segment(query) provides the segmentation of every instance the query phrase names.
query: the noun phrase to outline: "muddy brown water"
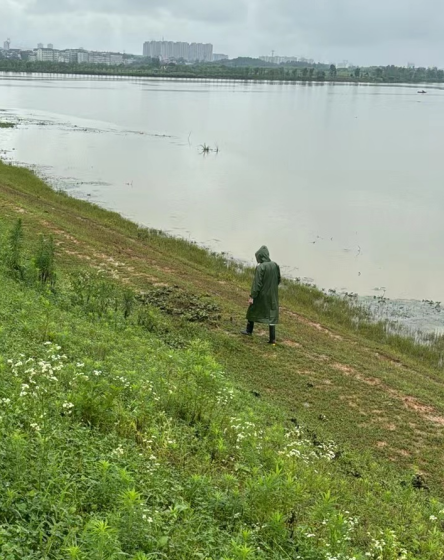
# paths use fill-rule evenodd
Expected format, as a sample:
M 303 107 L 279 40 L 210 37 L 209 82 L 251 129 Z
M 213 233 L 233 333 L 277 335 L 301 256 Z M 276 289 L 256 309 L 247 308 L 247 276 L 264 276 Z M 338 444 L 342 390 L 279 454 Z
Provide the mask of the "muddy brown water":
M 392 300 L 444 300 L 444 261 L 442 247 L 444 233 L 441 153 L 444 136 L 444 90 L 439 86 L 426 86 L 427 96 L 417 94 L 418 86 L 249 83 L 211 81 L 132 79 L 0 74 L 0 119 L 19 122 L 19 127 L 0 131 L 0 158 L 33 167 L 53 185 L 117 211 L 138 222 L 189 239 L 249 262 L 259 246 L 265 243 L 286 274 L 328 288 L 370 296 L 383 294 Z M 433 316 L 439 331 L 444 325 L 440 311 Z M 203 144 L 210 145 L 210 153 L 201 153 Z

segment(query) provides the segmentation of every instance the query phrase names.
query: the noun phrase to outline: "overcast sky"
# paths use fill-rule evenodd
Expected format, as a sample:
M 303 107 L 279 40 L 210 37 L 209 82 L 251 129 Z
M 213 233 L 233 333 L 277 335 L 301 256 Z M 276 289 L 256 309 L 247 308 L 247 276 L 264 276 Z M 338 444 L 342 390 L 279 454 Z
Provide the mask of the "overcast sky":
M 231 57 L 269 55 L 273 49 L 279 55 L 307 57 L 326 62 L 337 62 L 348 60 L 359 65 L 392 63 L 402 65 L 412 62 L 426 66 L 444 66 L 444 1 L 437 0 L 0 0 L 0 42 L 11 37 L 13 47 L 36 47 L 38 42 L 53 43 L 56 48 L 73 48 L 81 46 L 87 49 L 121 51 L 142 54 L 142 42 L 150 39 L 213 43 L 215 52 L 226 53 Z

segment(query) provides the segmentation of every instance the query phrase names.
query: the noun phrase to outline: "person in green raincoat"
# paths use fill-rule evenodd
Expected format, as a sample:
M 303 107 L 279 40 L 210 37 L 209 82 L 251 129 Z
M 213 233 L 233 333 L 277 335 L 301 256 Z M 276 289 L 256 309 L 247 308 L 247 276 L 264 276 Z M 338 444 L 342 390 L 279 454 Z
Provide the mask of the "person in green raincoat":
M 255 322 L 257 322 L 269 325 L 269 344 L 276 344 L 276 326 L 279 321 L 279 304 L 278 287 L 281 281 L 281 275 L 279 266 L 270 259 L 268 248 L 263 245 L 255 254 L 258 265 L 256 269 L 249 300 L 249 306 L 246 317 L 248 322 L 246 328 L 241 334 L 252 336 Z

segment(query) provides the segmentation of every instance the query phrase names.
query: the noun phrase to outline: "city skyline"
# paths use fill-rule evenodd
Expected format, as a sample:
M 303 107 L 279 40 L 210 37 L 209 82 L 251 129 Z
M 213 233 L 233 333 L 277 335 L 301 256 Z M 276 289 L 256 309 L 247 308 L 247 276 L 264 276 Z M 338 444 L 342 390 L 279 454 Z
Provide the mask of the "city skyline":
M 8 51 L 12 52 L 19 51 L 26 53 L 35 53 L 24 58 L 29 61 L 46 61 L 72 63 L 71 62 L 115 65 L 123 64 L 125 54 L 130 58 L 140 56 L 134 53 L 119 53 L 100 50 L 87 50 L 82 47 L 75 49 L 54 49 L 53 43 L 48 43 L 46 47 L 43 43 L 38 43 L 37 48 L 29 49 L 21 49 L 13 48 L 9 37 L 3 44 L 3 52 Z M 166 61 L 183 59 L 187 62 L 207 62 L 229 60 L 228 54 L 212 53 L 213 45 L 209 44 L 165 41 L 145 41 L 143 45 L 143 56 L 155 58 Z M 353 68 L 357 66 L 347 60 L 339 61 L 321 61 L 299 56 L 280 56 L 273 50 L 270 56 L 265 55 L 253 57 L 259 60 L 277 65 L 295 62 L 304 63 L 308 65 L 321 64 L 329 65 L 333 64 L 340 68 Z M 413 61 L 398 65 L 402 67 L 413 68 L 417 66 Z M 205 49 L 208 50 L 205 56 Z
M 0 1 L 0 37 L 11 37 L 14 44 L 25 49 L 43 40 L 71 48 L 86 44 L 92 50 L 98 50 L 140 53 L 140 45 L 149 38 L 167 35 L 179 42 L 195 38 L 201 42 L 214 44 L 217 52 L 228 53 L 230 57 L 270 55 L 272 50 L 282 56 L 298 53 L 307 58 L 322 61 L 352 59 L 357 65 L 402 65 L 408 60 L 414 60 L 417 66 L 444 66 L 444 36 L 441 31 L 440 21 L 444 19 L 444 6 L 433 0 L 411 0 L 407 10 L 401 0 L 393 0 L 389 3 L 378 0 L 363 5 L 352 0 L 339 0 L 336 4 L 318 0 L 309 3 L 299 0 L 228 0 L 223 3 L 210 3 L 198 4 L 196 0 L 156 0 L 148 3 L 141 0 L 117 0 L 111 4 L 103 0 L 92 3 L 88 0 L 41 0 L 31 3 L 26 0 Z
M 24 60 L 29 62 L 38 61 L 45 61 L 69 63 L 84 63 L 113 65 L 130 64 L 134 63 L 139 55 L 134 53 L 119 53 L 101 50 L 88 50 L 81 47 L 74 49 L 54 49 L 54 43 L 48 43 L 45 47 L 44 43 L 38 43 L 37 48 L 27 49 L 17 49 L 9 38 L 3 42 L 3 50 L 0 46 L 0 53 L 10 52 L 12 54 L 21 51 L 24 55 Z M 228 55 L 219 53 L 212 53 L 213 44 L 209 44 L 165 41 L 145 41 L 143 45 L 143 56 L 158 58 L 166 62 L 184 59 L 185 62 L 215 62 L 229 59 Z M 253 57 L 259 60 L 277 65 L 297 62 L 310 66 L 315 64 L 334 65 L 339 69 L 356 68 L 355 64 L 347 60 L 337 61 L 316 60 L 298 56 L 278 55 L 272 49 L 271 56 L 265 55 Z M 409 61 L 397 66 L 413 69 L 421 66 Z M 194 54 L 192 59 L 186 58 L 191 49 Z M 207 55 L 203 54 L 205 48 L 209 49 Z M 433 65 L 424 68 L 439 68 Z

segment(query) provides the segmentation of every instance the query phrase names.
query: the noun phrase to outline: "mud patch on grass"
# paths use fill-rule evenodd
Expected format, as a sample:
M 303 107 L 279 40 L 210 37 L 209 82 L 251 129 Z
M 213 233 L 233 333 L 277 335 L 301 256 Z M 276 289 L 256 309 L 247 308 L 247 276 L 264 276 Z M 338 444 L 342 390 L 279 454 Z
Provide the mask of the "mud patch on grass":
M 433 407 L 421 403 L 415 398 L 410 396 L 406 396 L 402 398 L 406 408 L 413 410 L 422 414 L 433 414 L 435 411 Z M 443 420 L 444 423 L 444 417 Z
M 381 385 L 381 380 L 377 378 L 372 377 L 368 377 L 360 376 L 360 379 L 365 383 L 372 386 L 377 386 Z
M 437 424 L 441 426 L 444 426 L 444 417 L 438 416 L 430 415 L 426 417 L 427 419 L 435 424 Z
M 344 340 L 342 336 L 334 333 L 319 323 L 310 320 L 296 313 L 289 310 L 284 310 L 287 314 L 297 319 L 301 323 L 311 327 L 325 334 L 334 339 L 339 341 Z
M 339 363 L 335 363 L 334 365 L 333 363 L 333 368 L 337 369 L 337 370 L 349 375 L 351 374 L 355 374 L 357 372 L 350 366 L 348 366 L 344 364 Z
M 191 294 L 178 287 L 162 286 L 145 292 L 141 292 L 137 297 L 140 302 L 153 306 L 170 315 L 179 316 L 191 322 L 205 322 L 215 324 L 221 319 L 221 309 L 217 304 L 208 297 Z
M 408 451 L 404 449 L 396 449 L 398 450 L 393 450 L 397 453 L 403 457 L 411 457 L 411 453 Z
M 375 356 L 382 361 L 383 361 L 387 362 L 396 367 L 404 367 L 404 364 L 399 360 L 383 354 L 377 352 L 376 351 Z
M 419 414 L 425 419 L 437 425 L 444 426 L 444 419 L 433 406 L 425 405 L 413 397 L 405 395 L 395 389 L 389 387 L 379 379 L 374 377 L 367 377 L 355 371 L 352 367 L 340 363 L 336 363 L 331 366 L 340 372 L 370 386 L 376 387 L 382 390 L 397 400 L 402 402 L 404 407 Z
M 282 345 L 293 348 L 301 348 L 302 346 L 301 344 L 294 341 L 288 340 L 283 340 L 281 343 Z

